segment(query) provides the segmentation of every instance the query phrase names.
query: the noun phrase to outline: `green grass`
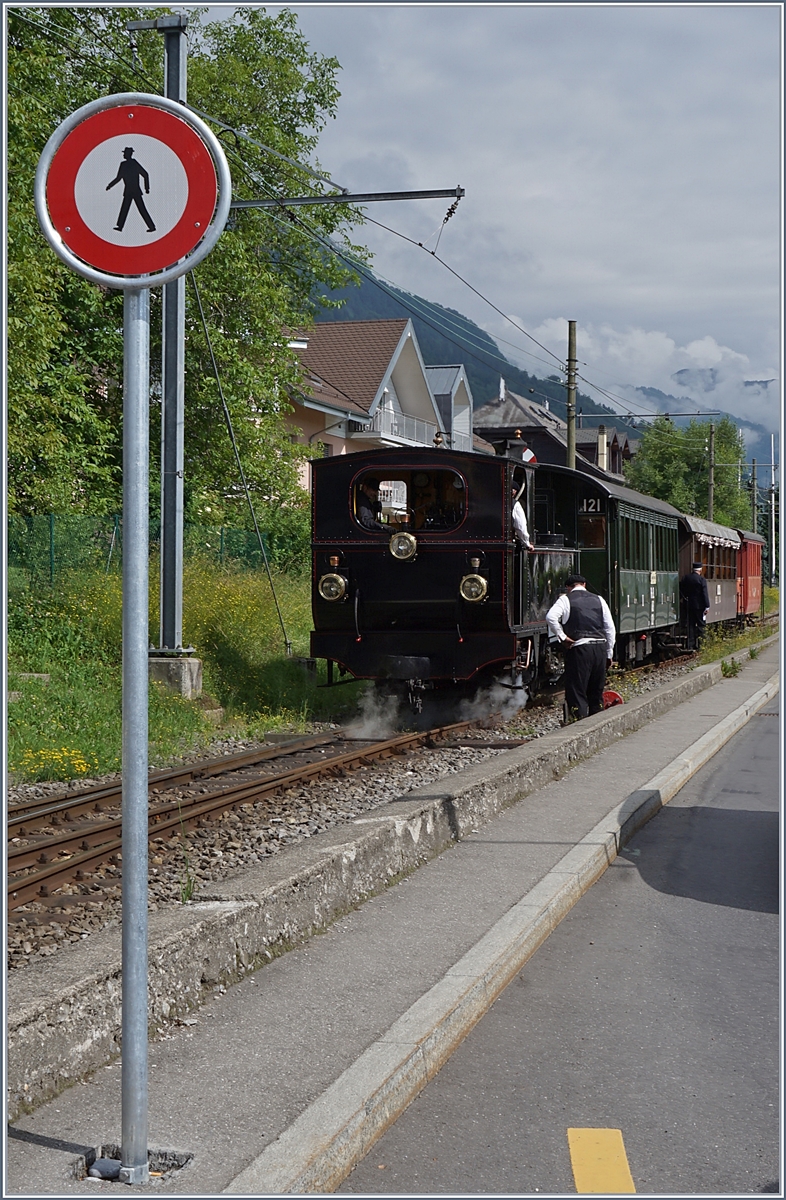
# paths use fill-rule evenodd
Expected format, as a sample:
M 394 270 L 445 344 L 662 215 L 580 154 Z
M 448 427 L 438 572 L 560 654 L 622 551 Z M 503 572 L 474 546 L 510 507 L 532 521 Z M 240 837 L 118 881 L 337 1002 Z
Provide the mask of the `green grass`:
M 728 633 L 711 627 L 704 635 L 699 653 L 698 660 L 702 666 L 717 661 L 734 652 L 756 645 L 766 638 L 777 632 L 777 627 L 770 626 L 763 630 L 755 628 L 747 628 L 740 632 Z
M 83 777 L 121 769 L 121 581 L 117 574 L 60 576 L 55 590 L 43 585 L 32 591 L 20 579 L 9 593 L 9 690 L 22 695 L 9 705 L 9 769 L 17 780 Z M 222 733 L 256 737 L 269 730 L 306 730 L 313 721 L 339 720 L 354 708 L 363 683 L 322 690 L 316 684 L 324 681 L 324 663 L 316 681 L 286 654 L 282 632 L 266 574 L 192 561 L 184 567 L 184 642 L 193 644 L 203 662 L 204 689 L 226 710 Z M 184 700 L 151 683 L 149 727 L 151 764 L 163 765 L 196 748 L 206 747 L 216 735 L 216 729 L 202 714 L 202 705 Z M 311 624 L 309 579 L 278 574 L 274 579 L 284 622 L 295 655 L 307 656 Z M 157 643 L 158 591 L 156 580 L 150 593 L 150 638 Z M 51 682 L 19 680 L 19 673 L 49 673 Z
M 17 780 L 68 778 L 118 771 L 121 759 L 121 582 L 118 573 L 60 575 L 54 589 L 40 583 L 34 590 L 22 572 L 8 582 L 9 691 L 21 693 L 21 699 L 9 704 L 9 769 Z M 284 637 L 266 574 L 192 559 L 184 566 L 184 642 L 193 644 L 203 663 L 204 690 L 226 710 L 222 733 L 254 738 L 272 730 L 306 731 L 314 721 L 341 721 L 353 712 L 366 685 L 358 681 L 331 690 L 317 685 L 325 682 L 325 663 L 320 663 L 316 681 L 285 653 Z M 150 689 L 150 760 L 163 766 L 193 749 L 206 747 L 216 736 L 216 727 L 203 717 L 201 704 L 188 702 L 153 684 Z M 309 576 L 275 573 L 274 581 L 285 628 L 295 656 L 308 657 L 311 622 Z M 705 637 L 699 661 L 713 662 L 761 640 L 762 634 L 754 628 L 724 639 L 712 628 Z M 158 641 L 158 592 L 156 564 L 151 564 L 150 641 Z M 778 589 L 765 588 L 765 611 L 777 611 Z M 19 680 L 19 673 L 50 673 L 50 683 Z

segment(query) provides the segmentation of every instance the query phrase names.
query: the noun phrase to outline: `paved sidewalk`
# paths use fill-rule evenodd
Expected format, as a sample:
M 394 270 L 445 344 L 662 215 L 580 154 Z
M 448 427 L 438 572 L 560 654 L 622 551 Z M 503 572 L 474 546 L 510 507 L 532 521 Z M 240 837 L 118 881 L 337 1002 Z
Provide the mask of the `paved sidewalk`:
M 312 1180 L 303 1190 L 328 1190 L 358 1142 L 344 1141 L 344 1158 L 324 1154 L 344 1104 L 349 1112 L 365 1085 L 369 1103 L 355 1117 L 355 1135 L 373 1137 L 407 1100 L 401 1089 L 418 1085 L 412 1070 L 427 1078 L 463 1030 L 451 1027 L 450 1012 L 471 1023 L 498 993 L 500 976 L 491 967 L 507 955 L 514 974 L 558 918 L 614 857 L 619 837 L 608 817 L 616 809 L 617 831 L 643 804 L 655 811 L 691 773 L 693 748 L 704 737 L 706 755 L 725 738 L 723 724 L 771 680 L 779 665 L 777 644 L 745 663 L 739 677 L 726 679 L 604 749 L 490 821 L 419 870 L 334 923 L 324 935 L 317 936 L 209 1002 L 195 1014 L 195 1022 L 150 1045 L 150 1147 L 194 1154 L 189 1166 L 156 1183 L 156 1190 L 176 1195 L 256 1194 L 299 1189 L 296 1178 Z M 71 1172 L 80 1155 L 120 1139 L 120 1066 L 115 1063 L 16 1122 L 9 1132 L 6 1189 L 8 1195 L 86 1195 L 119 1187 L 114 1183 L 76 1180 Z M 418 1047 L 407 1080 L 398 1068 L 410 1042 Z M 434 1035 L 427 1054 L 423 1034 L 430 1020 Z M 305 1174 L 293 1175 L 295 1146 Z M 386 1092 L 384 1086 L 386 1069 L 394 1083 Z M 531 945 L 521 938 L 528 921 Z

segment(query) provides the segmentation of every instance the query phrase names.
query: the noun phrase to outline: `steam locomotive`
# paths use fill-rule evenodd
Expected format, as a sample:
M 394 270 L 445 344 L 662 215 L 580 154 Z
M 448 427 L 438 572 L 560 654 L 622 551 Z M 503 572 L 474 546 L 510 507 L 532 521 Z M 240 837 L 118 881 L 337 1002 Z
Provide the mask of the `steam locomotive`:
M 758 611 L 761 600 L 761 553 L 763 538 L 678 513 L 670 504 L 593 475 L 557 466 L 532 464 L 512 455 L 489 455 L 445 449 L 397 448 L 337 456 L 312 463 L 312 657 L 326 659 L 329 686 L 338 675 L 377 681 L 403 692 L 416 711 L 428 691 L 474 687 L 497 679 L 532 692 L 557 682 L 564 668 L 561 654 L 550 644 L 545 617 L 570 573 L 579 571 L 610 606 L 618 634 L 615 656 L 622 665 L 675 653 L 685 647 L 685 630 L 680 611 L 679 578 L 702 560 L 711 598 L 710 622 L 744 619 Z M 529 552 L 515 538 L 511 512 L 517 497 L 524 508 L 535 548 Z M 368 494 L 378 491 L 379 501 L 372 521 L 368 521 Z

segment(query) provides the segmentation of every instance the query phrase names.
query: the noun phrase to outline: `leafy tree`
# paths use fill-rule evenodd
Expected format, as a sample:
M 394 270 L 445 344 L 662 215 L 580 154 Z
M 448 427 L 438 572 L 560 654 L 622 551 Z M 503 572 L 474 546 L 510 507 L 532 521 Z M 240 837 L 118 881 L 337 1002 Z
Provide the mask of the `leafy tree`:
M 632 462 L 626 465 L 626 477 L 631 486 L 642 492 L 667 501 L 683 512 L 707 518 L 709 487 L 709 424 L 694 419 L 684 428 L 677 427 L 667 416 L 659 416 L 643 434 L 639 450 Z M 750 522 L 750 495 L 741 484 L 745 454 L 745 441 L 730 417 L 724 416 L 715 426 L 715 454 L 713 518 L 717 523 L 744 529 Z
M 631 462 L 625 464 L 625 474 L 632 487 L 644 493 L 669 502 L 682 511 L 688 511 L 691 501 L 690 485 L 687 479 L 687 466 L 684 460 L 683 447 L 683 432 L 668 417 L 657 417 L 649 427 L 644 431 L 638 451 Z
M 122 294 L 104 291 L 75 275 L 55 257 L 39 231 L 33 205 L 33 177 L 43 145 L 60 120 L 89 100 L 121 91 L 161 92 L 163 43 L 156 31 L 127 32 L 127 22 L 170 11 L 109 7 L 9 10 L 9 405 L 10 505 L 12 511 L 117 510 L 120 499 L 122 368 Z M 302 500 L 296 473 L 308 450 L 293 442 L 283 418 L 299 378 L 299 364 L 288 343 L 292 331 L 309 323 L 325 297 L 353 277 L 329 249 L 328 238 L 363 259 L 365 251 L 347 241 L 347 231 L 360 215 L 345 204 L 302 210 L 240 210 L 210 255 L 194 272 L 201 308 L 191 279 L 186 288 L 186 443 L 185 488 L 187 517 L 210 508 L 214 520 L 244 521 L 244 507 L 213 368 L 214 355 L 248 482 L 257 499 L 272 508 Z M 311 162 L 321 128 L 335 114 L 338 97 L 336 60 L 311 53 L 291 12 L 238 8 L 230 21 L 198 23 L 208 10 L 195 10 L 189 30 L 188 103 L 211 118 L 228 154 L 236 198 L 314 194 L 325 188 L 296 165 Z M 159 468 L 160 288 L 152 291 L 151 476 L 155 493 Z

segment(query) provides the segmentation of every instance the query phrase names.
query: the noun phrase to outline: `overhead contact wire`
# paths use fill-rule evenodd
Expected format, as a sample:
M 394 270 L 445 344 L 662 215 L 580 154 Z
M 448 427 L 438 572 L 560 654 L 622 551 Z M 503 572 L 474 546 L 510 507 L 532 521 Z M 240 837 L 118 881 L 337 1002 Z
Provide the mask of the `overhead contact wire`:
M 457 279 L 488 305 L 506 321 L 536 344 L 555 361 L 561 368 L 564 362 L 548 348 L 541 343 L 532 335 L 500 309 L 481 292 L 470 283 L 446 262 L 436 254 L 436 248 L 432 252 L 423 244 L 371 217 L 366 217 L 366 220 L 423 250 L 437 261 Z

